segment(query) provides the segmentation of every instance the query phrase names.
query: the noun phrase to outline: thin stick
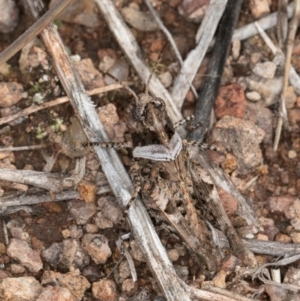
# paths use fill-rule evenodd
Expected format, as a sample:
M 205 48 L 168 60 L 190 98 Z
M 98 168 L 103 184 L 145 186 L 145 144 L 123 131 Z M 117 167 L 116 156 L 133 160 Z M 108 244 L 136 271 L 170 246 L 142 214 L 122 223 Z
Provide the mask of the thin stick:
M 31 150 L 42 149 L 47 147 L 48 146 L 44 144 L 40 144 L 38 145 L 27 146 L 13 147 L 6 147 L 0 148 L 0 152 L 4 152 L 19 151 Z
M 61 97 L 51 101 L 49 101 L 38 106 L 35 105 L 27 108 L 17 113 L 0 119 L 0 125 L 2 125 L 10 122 L 21 117 L 23 117 L 41 110 L 55 106 L 61 104 L 68 102 L 69 102 L 69 99 L 66 95 L 65 97 Z M 88 91 L 87 92 L 88 95 L 94 95 L 103 93 L 114 90 L 119 89 L 123 87 L 123 84 L 119 83 L 115 84 L 114 84 L 104 87 L 98 88 Z M 126 83 L 126 85 L 132 84 L 130 83 Z
M 70 175 L 66 175 L 62 176 L 59 174 L 46 172 L 42 172 L 30 170 L 14 170 L 5 168 L 1 169 L 0 176 L 0 180 L 12 182 L 16 182 L 28 185 L 32 185 L 55 193 L 58 193 L 64 190 L 72 188 L 79 183 L 82 179 L 84 175 L 86 157 L 83 157 L 76 161 L 76 165 L 75 170 L 79 171 Z
M 15 206 L 26 205 L 31 205 L 44 203 L 49 202 L 57 202 L 78 199 L 76 198 L 80 198 L 79 193 L 72 188 L 72 190 L 68 190 L 55 194 L 55 198 L 52 198 L 50 194 L 44 190 L 40 192 L 36 192 L 36 187 L 34 193 L 30 190 L 25 193 L 27 194 L 20 194 L 11 196 L 1 197 L 0 198 L 0 215 L 5 215 L 1 213 L 6 208 Z M 111 191 L 110 187 L 106 180 L 104 180 L 103 185 L 99 185 L 99 188 L 96 193 L 97 196 L 105 194 Z M 45 175 L 48 173 L 44 173 Z
M 34 38 L 49 24 L 74 0 L 64 0 L 62 1 L 57 1 L 54 6 L 41 17 L 28 29 L 15 41 L 4 50 L 0 55 L 0 66 L 4 63 L 25 46 L 29 42 Z
M 287 117 L 287 113 L 285 101 L 286 96 L 291 65 L 291 59 L 295 37 L 299 22 L 300 16 L 300 0 L 295 0 L 295 6 L 294 15 L 292 20 L 290 26 L 289 32 L 287 40 L 287 50 L 285 66 L 283 88 L 282 93 L 280 99 L 279 113 L 279 117 L 277 125 L 273 149 L 275 152 L 278 148 L 278 146 L 284 121 L 288 122 Z
M 286 0 L 279 0 L 278 2 L 278 6 L 277 13 L 278 11 L 277 24 L 277 36 L 279 47 L 282 48 L 285 44 L 288 31 L 288 18 L 287 7 L 288 1 Z

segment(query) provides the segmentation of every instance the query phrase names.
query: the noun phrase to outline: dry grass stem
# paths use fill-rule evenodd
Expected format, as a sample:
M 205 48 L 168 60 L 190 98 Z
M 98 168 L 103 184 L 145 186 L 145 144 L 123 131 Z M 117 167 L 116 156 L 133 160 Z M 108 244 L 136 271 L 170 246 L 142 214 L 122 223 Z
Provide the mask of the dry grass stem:
M 44 144 L 39 144 L 41 145 L 24 146 L 16 147 L 2 147 L 0 148 L 0 152 L 5 152 L 16 151 L 20 151 L 33 150 L 42 149 L 48 147 Z
M 0 119 L 0 125 L 2 125 L 10 122 L 21 117 L 23 117 L 41 110 L 55 106 L 68 102 L 69 102 L 69 99 L 66 95 L 65 97 L 61 97 L 51 101 L 49 101 L 40 105 L 34 105 L 23 110 L 15 114 L 1 118 Z M 94 95 L 103 93 L 111 91 L 122 88 L 123 87 L 121 84 L 117 83 L 118 84 L 113 84 L 108 86 L 92 89 L 94 90 L 87 91 L 87 94 L 91 96 Z M 130 85 L 131 83 L 127 82 L 129 83 L 125 83 L 125 84 Z
M 278 2 L 278 6 L 277 13 L 278 11 L 277 26 L 277 36 L 278 40 L 279 48 L 283 48 L 283 47 L 285 44 L 286 39 L 288 31 L 288 16 L 287 9 L 288 1 L 286 0 L 279 0 Z
M 295 42 L 295 38 L 296 32 L 298 28 L 300 15 L 300 0 L 295 0 L 295 8 L 293 18 L 292 18 L 287 39 L 287 51 L 286 55 L 284 75 L 283 84 L 283 88 L 282 93 L 280 98 L 279 109 L 279 117 L 276 129 L 274 144 L 273 148 L 275 152 L 278 148 L 280 138 L 283 124 L 288 122 L 287 116 L 287 112 L 285 102 L 288 86 L 289 77 L 291 65 L 291 60 L 294 42 Z

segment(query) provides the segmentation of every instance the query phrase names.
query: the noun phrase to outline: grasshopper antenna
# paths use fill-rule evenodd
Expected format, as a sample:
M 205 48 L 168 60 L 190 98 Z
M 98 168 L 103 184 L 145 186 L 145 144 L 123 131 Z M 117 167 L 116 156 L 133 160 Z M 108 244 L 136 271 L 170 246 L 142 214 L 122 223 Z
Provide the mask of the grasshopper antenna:
M 122 85 L 122 87 L 126 89 L 127 91 L 131 93 L 134 98 L 137 104 L 139 101 L 139 99 L 136 93 L 127 85 L 122 82 L 114 76 L 111 74 L 107 72 L 104 72 L 104 74 L 109 76 L 110 77 L 118 83 Z
M 153 67 L 150 75 L 148 80 L 147 81 L 145 89 L 145 94 L 148 95 L 149 87 L 150 82 L 153 75 L 157 66 L 160 61 L 162 57 L 162 55 L 166 47 L 167 43 L 166 41 L 165 43 L 159 54 L 159 55 Z

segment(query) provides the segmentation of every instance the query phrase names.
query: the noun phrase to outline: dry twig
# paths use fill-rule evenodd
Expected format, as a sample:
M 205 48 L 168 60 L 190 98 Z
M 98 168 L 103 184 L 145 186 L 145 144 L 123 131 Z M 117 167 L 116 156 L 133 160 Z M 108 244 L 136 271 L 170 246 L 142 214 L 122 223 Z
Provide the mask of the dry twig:
M 16 151 L 33 150 L 42 149 L 48 147 L 44 144 L 40 144 L 40 145 L 27 146 L 13 147 L 2 147 L 0 148 L 0 152 L 5 152 Z
M 64 190 L 72 188 L 80 182 L 84 176 L 83 171 L 85 170 L 85 166 L 86 158 L 84 157 L 76 161 L 76 165 L 75 170 L 77 171 L 73 175 L 67 176 L 63 176 L 60 174 L 41 172 L 29 170 L 23 170 L 1 169 L 0 180 L 12 182 L 16 182 L 24 184 L 31 185 L 48 190 L 55 193 L 58 193 Z
M 294 15 L 290 25 L 287 41 L 287 49 L 285 65 L 284 78 L 282 94 L 281 94 L 279 106 L 279 117 L 276 129 L 274 144 L 273 148 L 276 152 L 279 142 L 284 121 L 288 122 L 287 117 L 287 112 L 285 103 L 286 93 L 287 95 L 288 81 L 290 72 L 292 52 L 295 39 L 296 32 L 299 24 L 300 14 L 300 0 L 295 0 L 295 6 Z
M 10 58 L 35 37 L 49 24 L 74 0 L 64 0 L 62 1 L 57 1 L 55 5 L 47 12 L 42 16 L 28 29 L 14 42 L 8 47 L 0 54 L 0 66 Z
M 277 26 L 277 36 L 279 47 L 279 48 L 283 48 L 285 44 L 286 39 L 288 30 L 288 14 L 287 9 L 288 1 L 286 0 L 279 0 L 278 3 L 278 8 L 277 13 L 278 11 Z
M 23 117 L 41 110 L 65 103 L 69 101 L 69 99 L 66 95 L 65 97 L 61 97 L 51 101 L 49 101 L 40 105 L 34 105 L 27 108 L 15 114 L 8 116 L 0 118 L 0 125 L 10 122 L 21 117 Z M 113 84 L 108 86 L 92 89 L 94 90 L 87 91 L 87 94 L 91 96 L 94 95 L 103 93 L 114 90 L 119 89 L 123 87 L 122 85 L 117 83 L 118 84 Z M 127 83 L 125 84 L 129 85 L 132 83 Z

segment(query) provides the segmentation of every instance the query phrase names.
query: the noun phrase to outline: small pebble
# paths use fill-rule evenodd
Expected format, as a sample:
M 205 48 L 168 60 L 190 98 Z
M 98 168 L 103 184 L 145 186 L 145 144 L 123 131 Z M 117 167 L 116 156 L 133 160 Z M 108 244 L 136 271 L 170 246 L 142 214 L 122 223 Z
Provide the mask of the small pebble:
M 129 262 L 124 260 L 124 261 L 121 262 L 118 269 L 119 275 L 120 282 L 121 281 L 123 281 L 131 276 L 130 268 L 128 263 Z
M 0 19 L 0 32 L 3 33 L 8 33 L 14 31 L 15 28 L 19 22 L 19 9 L 16 1 L 9 0 L 11 1 L 4 0 L 0 0 L 0 12 L 1 10 Z
M 121 9 L 121 12 L 126 22 L 132 26 L 134 28 L 140 31 L 155 31 L 159 29 L 159 27 L 155 20 L 154 20 L 153 16 L 150 12 L 140 11 L 135 9 L 131 7 L 125 7 Z
M 271 62 L 266 62 L 262 63 L 258 63 L 255 67 L 254 66 L 253 73 L 260 76 L 264 78 L 270 79 L 274 78 L 274 77 L 276 70 L 277 67 L 275 63 Z
M 26 270 L 27 269 L 23 266 L 19 264 L 11 264 L 10 269 L 12 274 L 21 274 L 25 272 Z
M 42 292 L 36 300 L 37 301 L 77 301 L 76 297 L 66 288 L 65 287 L 48 285 L 49 286 L 44 287 Z
M 180 257 L 181 256 L 185 256 L 187 251 L 185 246 L 179 243 L 175 243 L 174 247 L 178 252 Z
M 262 57 L 262 53 L 260 52 L 253 52 L 250 57 L 250 63 L 251 65 L 255 65 L 261 61 Z
M 115 283 L 111 280 L 107 279 L 103 279 L 101 280 L 92 284 L 92 289 L 93 297 L 97 299 L 98 300 L 113 301 L 117 300 L 117 296 L 118 296 L 117 292 L 117 288 Z
M 129 66 L 126 60 L 124 59 L 120 59 L 115 61 L 114 61 L 113 65 L 107 70 L 108 69 L 104 70 L 109 72 L 108 73 L 112 75 L 118 79 L 120 81 L 126 81 L 128 80 L 129 70 Z M 116 81 L 108 75 L 106 74 L 104 78 L 104 82 L 108 85 L 116 83 Z
M 95 68 L 93 63 L 91 59 L 87 58 L 83 59 L 79 62 L 75 62 L 75 66 L 80 75 L 80 76 L 85 88 L 89 90 L 105 86 L 102 74 Z
M 37 94 L 34 94 L 33 98 L 33 102 L 37 104 L 39 104 L 43 103 L 45 95 L 44 95 L 40 93 L 35 93 Z
M 112 255 L 112 252 L 108 244 L 108 240 L 107 239 L 104 235 L 96 234 L 85 234 L 82 240 L 82 247 L 91 257 L 93 261 L 97 264 L 102 264 L 106 263 L 107 259 Z
M 282 77 L 275 78 L 271 79 L 262 78 L 258 79 L 254 77 L 247 77 L 246 80 L 248 89 L 256 91 L 261 95 L 265 102 L 265 106 L 269 106 L 273 104 L 278 102 L 278 97 L 281 93 L 283 84 L 282 85 L 283 80 Z
M 70 230 L 68 229 L 64 229 L 66 230 L 62 230 L 62 234 L 64 238 L 66 238 L 70 237 Z
M 241 45 L 241 41 L 239 40 L 236 40 L 232 41 L 232 56 L 234 60 L 238 59 L 238 58 L 240 55 Z
M 23 87 L 21 84 L 14 82 L 0 82 L 0 96 L 1 94 L 0 103 L 0 107 L 9 107 L 16 104 L 17 103 L 22 99 Z
M 233 116 L 238 118 L 242 118 L 244 116 L 247 104 L 245 97 L 244 91 L 240 85 L 234 83 L 226 86 L 221 87 L 219 90 L 218 96 L 215 102 L 214 108 L 217 119 L 219 119 L 225 116 Z
M 257 235 L 257 239 L 263 241 L 268 241 L 268 236 L 260 233 Z
M 135 240 L 134 240 L 130 242 L 131 251 L 130 253 L 134 259 L 135 259 L 141 262 L 145 262 L 146 261 L 144 255 L 141 250 L 138 244 Z
M 292 110 L 288 110 L 288 119 L 291 125 L 296 125 L 299 121 L 300 123 L 300 109 L 290 109 Z
M 177 261 L 179 257 L 179 254 L 177 250 L 175 249 L 170 249 L 172 250 L 167 250 L 167 254 L 170 260 L 173 262 Z
M 42 290 L 42 287 L 40 283 L 33 277 L 18 277 L 13 278 L 5 278 L 0 285 L 1 293 L 2 300 L 12 301 L 13 300 L 17 301 L 18 300 L 36 300 L 37 298 L 40 294 Z
M 289 150 L 288 153 L 288 157 L 289 159 L 293 159 L 297 157 L 297 155 L 296 151 L 292 150 Z
M 256 102 L 260 100 L 261 98 L 260 94 L 259 93 L 255 91 L 250 91 L 252 92 L 248 92 L 245 94 L 247 99 L 251 101 Z
M 270 1 L 268 0 L 254 0 L 249 2 L 250 6 L 251 13 L 253 17 L 257 19 L 269 14 L 270 12 Z
M 59 286 L 67 288 L 76 298 L 78 300 L 82 300 L 84 296 L 85 291 L 91 287 L 90 283 L 87 280 L 84 276 L 81 275 L 77 275 L 81 272 L 77 271 L 71 272 L 62 274 L 62 273 L 57 272 L 49 270 L 45 270 L 41 278 L 41 284 L 44 286 L 48 285 L 55 286 Z M 36 300 L 34 299 L 29 299 L 32 300 Z
M 287 243 L 290 243 L 292 241 L 291 237 L 288 236 L 288 235 L 280 233 L 278 233 L 275 238 L 275 241 Z
M 7 248 L 7 255 L 14 259 L 19 261 L 25 266 L 32 272 L 34 272 L 34 273 L 39 271 L 43 268 L 43 264 L 40 256 L 38 252 L 32 249 L 26 242 L 18 239 L 12 238 Z
M 121 289 L 123 293 L 124 291 L 127 295 L 131 296 L 137 292 L 138 287 L 138 283 L 133 281 L 133 279 L 131 278 L 129 279 L 125 279 L 122 284 L 122 288 Z
M 290 235 L 292 239 L 293 243 L 298 243 L 299 245 L 300 241 L 300 233 L 298 232 L 292 232 Z
M 292 266 L 290 266 L 284 277 L 284 283 L 294 284 L 294 285 L 299 287 L 300 285 L 300 269 Z M 292 297 L 292 300 L 299 300 L 297 299 L 293 299 Z M 299 295 L 298 296 L 299 298 Z
M 96 225 L 92 224 L 86 224 L 85 229 L 87 233 L 96 233 L 99 229 Z
M 168 72 L 165 72 L 159 75 L 159 78 L 164 87 L 166 88 L 170 87 L 170 86 L 172 83 L 172 77 L 171 73 L 167 71 Z

